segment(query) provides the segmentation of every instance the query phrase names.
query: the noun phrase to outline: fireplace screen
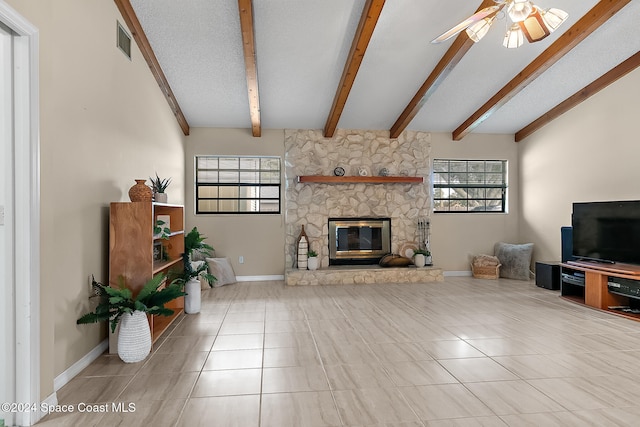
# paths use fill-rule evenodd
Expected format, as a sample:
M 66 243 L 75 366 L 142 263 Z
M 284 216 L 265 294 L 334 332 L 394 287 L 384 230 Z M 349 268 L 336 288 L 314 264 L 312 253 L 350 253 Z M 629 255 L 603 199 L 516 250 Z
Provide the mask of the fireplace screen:
M 390 248 L 391 236 L 389 218 L 330 218 L 329 223 L 329 251 L 330 265 L 361 264 L 375 264 L 385 255 L 391 252 Z

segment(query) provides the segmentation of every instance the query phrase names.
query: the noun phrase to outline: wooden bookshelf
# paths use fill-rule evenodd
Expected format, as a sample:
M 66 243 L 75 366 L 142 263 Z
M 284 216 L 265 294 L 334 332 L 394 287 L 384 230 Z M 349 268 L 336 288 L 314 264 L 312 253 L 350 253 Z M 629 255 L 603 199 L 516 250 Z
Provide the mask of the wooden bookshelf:
M 172 270 L 182 270 L 182 254 L 184 250 L 184 207 L 180 205 L 165 204 L 148 202 L 112 202 L 110 208 L 109 285 L 118 287 L 120 278 L 124 279 L 125 284 L 135 296 L 152 277 L 160 273 L 167 275 Z M 156 341 L 183 311 L 185 300 L 181 297 L 168 303 L 166 307 L 175 311 L 173 316 L 148 316 L 152 335 L 152 342 Z M 170 220 L 170 232 L 166 240 L 154 235 L 153 230 L 159 214 Z M 154 259 L 153 247 L 156 242 L 161 242 L 168 259 Z M 117 353 L 117 334 L 109 334 L 109 353 Z

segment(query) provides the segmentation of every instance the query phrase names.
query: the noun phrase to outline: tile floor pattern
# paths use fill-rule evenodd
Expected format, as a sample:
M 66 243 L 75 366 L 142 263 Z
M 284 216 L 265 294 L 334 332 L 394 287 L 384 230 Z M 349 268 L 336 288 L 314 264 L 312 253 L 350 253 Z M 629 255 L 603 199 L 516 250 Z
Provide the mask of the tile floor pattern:
M 201 314 L 183 316 L 159 341 L 145 362 L 124 365 L 116 355 L 103 355 L 58 392 L 60 404 L 128 402 L 135 403 L 135 413 L 50 414 L 39 426 L 218 426 L 222 427 L 419 426 L 638 426 L 640 421 L 640 323 L 563 301 L 556 292 L 538 288 L 532 282 L 480 280 L 466 277 L 448 277 L 444 283 L 301 287 L 285 287 L 282 282 L 241 283 L 204 292 Z

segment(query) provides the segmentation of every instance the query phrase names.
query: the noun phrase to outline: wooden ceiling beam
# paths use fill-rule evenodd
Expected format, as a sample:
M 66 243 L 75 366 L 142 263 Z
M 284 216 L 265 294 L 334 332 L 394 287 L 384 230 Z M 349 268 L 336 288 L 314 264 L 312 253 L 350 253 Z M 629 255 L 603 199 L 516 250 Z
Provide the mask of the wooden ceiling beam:
M 239 8 L 245 66 L 250 114 L 252 129 L 252 133 L 254 137 L 261 137 L 261 125 L 257 67 L 254 28 L 252 0 L 238 0 L 238 6 Z
M 515 135 L 515 141 L 519 142 L 532 134 L 550 122 L 608 86 L 637 68 L 640 67 L 640 51 L 632 56 L 571 96 L 520 130 Z
M 328 138 L 333 136 L 353 85 L 357 74 L 377 23 L 383 8 L 385 0 L 367 0 L 362 13 L 341 78 L 331 109 L 324 128 L 324 136 Z
M 402 133 L 417 114 L 429 98 L 437 89 L 473 45 L 474 43 L 463 31 L 454 41 L 451 46 L 419 89 L 393 125 L 390 130 L 390 138 L 396 138 Z M 494 0 L 484 0 L 476 12 L 488 7 L 495 5 Z
M 469 133 L 515 96 L 530 83 L 537 78 L 577 45 L 596 30 L 632 0 L 602 0 L 586 14 L 509 82 L 488 101 L 453 132 L 452 139 L 458 141 Z
M 184 116 L 152 48 L 129 0 L 114 0 L 121 14 L 145 60 L 158 84 L 182 130 L 185 135 L 189 135 L 190 130 L 188 122 Z

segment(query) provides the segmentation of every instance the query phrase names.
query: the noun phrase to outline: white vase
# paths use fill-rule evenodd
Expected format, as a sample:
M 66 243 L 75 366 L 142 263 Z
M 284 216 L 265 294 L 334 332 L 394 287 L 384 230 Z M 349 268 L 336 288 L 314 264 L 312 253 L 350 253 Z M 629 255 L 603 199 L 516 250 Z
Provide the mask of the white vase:
M 422 254 L 418 254 L 414 255 L 414 263 L 416 267 L 420 268 L 425 266 L 425 256 Z
M 307 260 L 307 264 L 308 270 L 316 270 L 318 269 L 319 261 L 318 257 L 309 257 Z
M 430 254 L 429 256 L 425 256 L 425 265 L 427 266 L 431 266 L 433 264 L 432 257 Z
M 198 278 L 193 278 L 188 281 L 185 284 L 184 308 L 185 313 L 192 314 L 199 313 L 201 309 L 201 284 Z
M 122 361 L 126 363 L 135 363 L 144 360 L 149 354 L 151 350 L 151 333 L 146 313 L 141 311 L 135 311 L 130 314 L 125 313 L 120 319 L 118 337 L 118 354 Z

